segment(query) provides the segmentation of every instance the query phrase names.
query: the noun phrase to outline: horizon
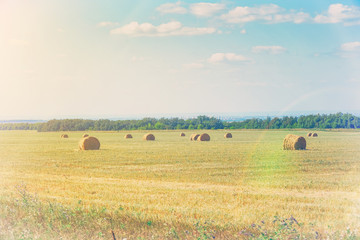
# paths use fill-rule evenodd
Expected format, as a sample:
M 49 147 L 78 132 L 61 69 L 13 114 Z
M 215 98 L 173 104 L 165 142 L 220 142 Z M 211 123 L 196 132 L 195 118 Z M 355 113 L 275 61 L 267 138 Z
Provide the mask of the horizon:
M 61 116 L 45 118 L 16 118 L 0 119 L 0 123 L 29 123 L 46 122 L 50 120 L 78 119 L 89 120 L 100 120 L 105 119 L 113 121 L 122 120 L 140 120 L 146 118 L 156 118 L 154 119 L 166 118 L 170 119 L 173 118 L 188 119 L 195 118 L 199 116 L 215 117 L 224 121 L 243 121 L 248 119 L 257 118 L 261 118 L 263 119 L 268 117 L 272 118 L 279 117 L 297 117 L 311 115 L 324 114 L 326 115 L 339 113 L 346 114 L 351 114 L 355 116 L 360 116 L 360 111 L 343 112 L 333 111 L 334 112 L 326 111 L 300 111 L 296 112 L 289 112 L 285 113 L 273 112 L 254 112 L 232 113 L 190 113 L 168 114 L 161 114 L 143 115 L 139 114 L 135 115 L 111 116 L 86 116 L 82 117 L 76 116 Z
M 273 113 L 284 115 L 293 112 L 360 112 L 360 25 L 360 2 L 351 0 L 335 1 L 245 1 L 163 1 L 153 2 L 141 0 L 109 1 L 45 1 L 5 0 L 0 2 L 0 81 L 2 88 L 0 95 L 0 119 L 44 119 L 73 117 L 82 118 L 115 118 L 125 116 L 151 116 L 207 113 L 214 114 Z

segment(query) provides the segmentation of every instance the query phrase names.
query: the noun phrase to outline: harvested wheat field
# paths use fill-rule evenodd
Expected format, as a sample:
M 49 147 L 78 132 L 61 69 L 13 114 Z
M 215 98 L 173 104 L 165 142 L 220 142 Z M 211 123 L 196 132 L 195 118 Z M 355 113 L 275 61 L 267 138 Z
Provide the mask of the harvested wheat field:
M 118 132 L 88 132 L 101 140 L 101 149 L 97 151 L 77 151 L 78 143 L 83 133 L 74 131 L 68 141 L 61 141 L 57 132 L 41 133 L 33 131 L 0 131 L 0 239 L 112 239 L 112 230 L 117 239 L 200 239 L 249 239 L 252 234 L 258 236 L 260 229 L 274 234 L 274 239 L 279 239 L 286 230 L 309 239 L 320 238 L 341 239 L 354 233 L 360 226 L 360 133 L 353 131 L 321 132 L 322 138 L 308 140 L 306 151 L 283 151 L 283 137 L 289 133 L 305 137 L 308 131 L 235 131 L 231 131 L 234 137 L 232 141 L 225 140 L 223 131 L 208 130 L 211 140 L 205 144 L 194 144 L 179 137 L 179 131 L 153 131 L 159 140 L 149 144 L 141 139 L 145 132 L 133 131 L 133 142 L 120 137 Z M 189 136 L 192 132 L 183 132 Z

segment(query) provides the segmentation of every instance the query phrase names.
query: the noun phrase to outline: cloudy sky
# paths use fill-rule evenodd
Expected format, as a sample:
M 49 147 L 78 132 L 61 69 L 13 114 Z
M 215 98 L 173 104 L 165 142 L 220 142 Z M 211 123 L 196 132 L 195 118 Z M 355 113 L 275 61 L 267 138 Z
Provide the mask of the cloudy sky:
M 17 118 L 110 117 L 135 115 L 152 116 L 160 114 L 207 113 L 277 112 L 284 113 L 298 111 L 332 111 L 352 112 L 360 110 L 360 1 L 300 0 L 259 1 L 255 0 L 199 2 L 195 1 L 101 0 L 88 1 L 82 0 L 0 0 L 0 119 Z

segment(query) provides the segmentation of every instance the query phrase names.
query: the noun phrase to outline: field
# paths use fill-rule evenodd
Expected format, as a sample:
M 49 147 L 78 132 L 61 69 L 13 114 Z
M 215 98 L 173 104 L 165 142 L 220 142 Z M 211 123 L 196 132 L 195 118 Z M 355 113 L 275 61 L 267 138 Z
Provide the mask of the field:
M 0 239 L 111 239 L 112 230 L 118 239 L 185 239 L 202 239 L 213 238 L 226 239 L 259 238 L 276 234 L 306 238 L 357 238 L 360 225 L 360 131 L 318 131 L 319 138 L 306 138 L 308 151 L 282 151 L 282 139 L 289 133 L 306 136 L 307 130 L 291 131 L 287 130 L 269 131 L 252 130 L 232 131 L 233 139 L 224 139 L 224 131 L 210 130 L 211 142 L 190 142 L 189 137 L 192 132 L 185 132 L 187 137 L 179 137 L 180 131 L 153 131 L 157 141 L 142 141 L 145 132 L 132 131 L 133 139 L 124 139 L 125 132 L 89 132 L 101 141 L 101 151 L 79 151 L 76 145 L 84 132 L 68 132 L 69 139 L 60 139 L 61 132 L 41 133 L 33 131 L 0 131 Z

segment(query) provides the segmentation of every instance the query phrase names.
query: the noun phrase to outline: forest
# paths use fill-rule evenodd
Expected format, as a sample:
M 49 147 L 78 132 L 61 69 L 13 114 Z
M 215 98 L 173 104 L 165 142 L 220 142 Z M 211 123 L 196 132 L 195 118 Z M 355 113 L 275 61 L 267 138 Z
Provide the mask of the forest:
M 144 118 L 140 120 L 111 120 L 105 119 L 95 120 L 73 119 L 52 120 L 42 123 L 6 123 L 0 124 L 0 130 L 36 130 L 40 132 L 57 131 L 87 131 L 85 130 L 104 131 L 135 130 L 167 130 L 182 129 L 186 130 L 199 129 L 286 129 L 303 128 L 310 129 L 314 128 L 319 129 L 326 129 L 347 128 L 349 129 L 360 128 L 360 118 L 351 114 L 335 113 L 337 114 L 320 114 L 295 117 L 280 117 L 254 118 L 242 121 L 226 121 L 213 117 L 203 116 L 199 116 L 195 118 L 186 119 L 176 118 Z

